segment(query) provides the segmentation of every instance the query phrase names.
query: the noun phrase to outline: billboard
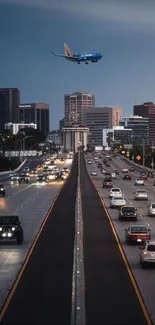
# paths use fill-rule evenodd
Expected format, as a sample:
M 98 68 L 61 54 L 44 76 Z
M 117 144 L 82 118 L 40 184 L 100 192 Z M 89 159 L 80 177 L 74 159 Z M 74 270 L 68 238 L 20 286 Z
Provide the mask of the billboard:
M 28 157 L 37 156 L 38 152 L 39 151 L 33 150 L 28 150 L 26 151 L 5 151 L 4 156 L 7 157 Z

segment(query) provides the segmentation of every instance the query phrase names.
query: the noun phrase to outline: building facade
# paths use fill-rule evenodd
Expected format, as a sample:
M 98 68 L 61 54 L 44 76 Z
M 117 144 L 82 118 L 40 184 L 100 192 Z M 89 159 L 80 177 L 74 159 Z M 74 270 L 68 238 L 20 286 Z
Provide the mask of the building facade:
M 59 121 L 59 131 L 60 129 L 61 131 L 64 126 L 64 118 L 60 120 Z
M 32 128 L 37 129 L 37 125 L 32 123 L 30 124 L 14 123 L 8 123 L 6 124 L 5 125 L 5 129 L 11 130 L 12 134 L 14 135 L 18 133 L 20 129 L 27 128 Z
M 63 128 L 63 142 L 64 150 L 67 151 L 77 152 L 80 145 L 84 146 L 84 150 L 88 149 L 87 148 L 87 141 L 89 130 L 88 128 L 84 127 L 76 126 L 72 126 L 74 127 Z
M 48 135 L 46 140 L 50 142 L 51 144 L 55 144 L 57 146 L 62 146 L 63 142 L 63 135 L 61 130 L 54 130 L 50 132 L 49 135 Z
M 28 103 L 24 104 L 20 104 L 19 106 L 20 112 L 19 110 L 20 116 L 20 123 L 30 124 L 31 123 L 37 124 L 37 129 L 41 131 L 47 136 L 49 133 L 50 117 L 49 108 L 49 104 L 43 103 Z
M 76 123 L 77 124 L 81 125 L 83 124 L 82 117 L 82 110 L 86 110 L 95 106 L 95 96 L 90 93 L 84 93 L 76 92 L 78 93 L 66 94 L 64 96 L 64 126 L 66 127 L 71 126 Z
M 154 144 L 155 142 L 155 104 L 151 102 L 146 102 L 141 105 L 134 105 L 133 109 L 134 113 L 134 115 L 138 115 L 149 119 L 149 144 L 151 144 L 153 140 Z
M 115 144 L 119 144 L 124 146 L 125 147 L 129 145 L 133 146 L 132 145 L 132 129 L 126 128 L 123 127 L 125 126 L 114 126 L 113 128 L 109 129 L 103 129 L 103 146 L 107 147 L 109 146 L 113 146 Z M 111 133 L 111 137 L 110 137 L 112 141 L 109 141 L 112 143 L 108 143 L 108 134 Z
M 97 107 L 86 110 L 83 110 L 83 125 L 84 125 L 89 128 L 88 143 L 89 145 L 94 146 L 102 146 L 103 144 L 103 129 L 110 129 L 114 126 L 118 125 L 122 115 L 122 110 L 121 108 L 111 107 Z
M 19 121 L 19 113 L 20 95 L 20 90 L 17 88 L 0 88 L 0 131 L 3 131 L 6 123 L 10 123 L 8 122 L 14 123 L 18 123 Z
M 145 144 L 149 144 L 149 118 L 133 115 L 135 116 L 123 117 L 119 124 L 124 126 L 124 128 L 128 128 L 132 129 L 132 141 L 137 145 L 142 145 L 145 141 Z

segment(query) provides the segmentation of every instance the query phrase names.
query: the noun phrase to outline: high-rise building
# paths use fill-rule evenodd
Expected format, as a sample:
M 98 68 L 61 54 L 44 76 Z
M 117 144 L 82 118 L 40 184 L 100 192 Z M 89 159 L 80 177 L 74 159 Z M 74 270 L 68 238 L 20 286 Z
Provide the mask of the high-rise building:
M 6 123 L 15 123 L 19 122 L 19 112 L 20 94 L 20 90 L 17 88 L 0 88 L 0 131 L 3 131 Z
M 149 118 L 149 143 L 151 143 L 153 141 L 155 144 L 155 104 L 154 104 L 151 102 L 146 102 L 141 105 L 134 105 L 134 115 L 138 115 L 147 118 Z
M 135 116 L 123 117 L 119 124 L 120 126 L 124 126 L 124 128 L 128 128 L 132 129 L 132 142 L 138 145 L 141 145 L 145 142 L 146 145 L 149 144 L 149 118 L 144 117 L 135 115 Z
M 77 124 L 81 125 L 83 124 L 82 117 L 82 110 L 86 110 L 95 106 L 95 96 L 90 93 L 83 93 L 78 92 L 70 94 L 65 94 L 64 97 L 64 111 L 65 109 L 64 116 L 65 116 L 64 121 L 65 119 L 64 124 L 66 126 L 72 126 L 73 124 Z
M 64 126 L 64 118 L 60 120 L 59 121 L 59 131 L 60 129 L 61 131 Z
M 88 143 L 89 145 L 102 146 L 103 144 L 103 129 L 110 129 L 118 125 L 122 115 L 122 110 L 121 108 L 113 107 L 94 107 L 96 108 L 92 108 L 83 111 L 83 124 L 87 127 L 89 128 Z
M 37 124 L 37 129 L 43 132 L 45 136 L 49 134 L 49 131 L 50 118 L 49 109 L 49 104 L 43 103 L 25 103 L 19 105 L 20 113 L 20 123 L 30 124 L 31 123 Z
M 81 127 L 77 125 L 73 125 L 75 126 L 64 128 L 62 129 L 63 133 L 63 142 L 64 150 L 67 151 L 71 151 L 76 152 L 78 151 L 78 147 L 82 145 L 83 147 L 84 145 L 84 150 L 88 149 L 87 148 L 87 139 L 89 131 L 89 129 L 85 127 Z

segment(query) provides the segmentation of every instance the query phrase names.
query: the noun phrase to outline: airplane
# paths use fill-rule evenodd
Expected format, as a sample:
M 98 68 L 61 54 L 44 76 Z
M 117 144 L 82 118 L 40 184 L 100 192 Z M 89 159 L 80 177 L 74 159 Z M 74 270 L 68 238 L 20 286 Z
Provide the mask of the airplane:
M 57 54 L 53 52 L 51 52 L 53 55 L 65 58 L 66 59 L 73 62 L 77 62 L 79 65 L 81 62 L 85 62 L 85 64 L 88 64 L 90 62 L 94 63 L 99 61 L 102 57 L 102 54 L 96 52 L 88 54 L 86 53 L 82 53 L 76 54 L 72 53 L 70 49 L 69 48 L 66 43 L 64 43 L 64 47 L 65 55 Z

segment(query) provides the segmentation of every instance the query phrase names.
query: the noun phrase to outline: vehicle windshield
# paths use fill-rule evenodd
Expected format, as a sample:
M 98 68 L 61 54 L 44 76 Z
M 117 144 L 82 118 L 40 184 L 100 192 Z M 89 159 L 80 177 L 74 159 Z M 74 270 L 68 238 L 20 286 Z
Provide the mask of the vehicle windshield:
M 155 208 L 155 204 L 154 202 L 151 206 L 154 210 Z
M 115 192 L 120 192 L 120 189 L 114 188 L 110 191 Z
M 135 208 L 133 207 L 123 207 L 122 210 L 124 212 L 135 212 Z
M 111 182 L 113 180 L 111 178 L 107 178 L 103 181 L 107 182 Z
M 138 181 L 142 181 L 142 179 L 140 178 L 135 179 Z
M 140 226 L 133 226 L 135 227 L 131 227 L 131 232 L 133 232 L 136 233 L 134 232 L 141 233 L 147 233 L 148 231 L 146 227 Z
M 9 224 L 14 225 L 18 224 L 18 220 L 17 216 L 1 216 L 0 219 L 0 225 L 4 225 Z
M 138 190 L 137 193 L 146 193 L 146 191 L 144 190 Z
M 155 244 L 150 244 L 149 246 L 148 244 L 147 251 L 154 252 L 155 252 Z

